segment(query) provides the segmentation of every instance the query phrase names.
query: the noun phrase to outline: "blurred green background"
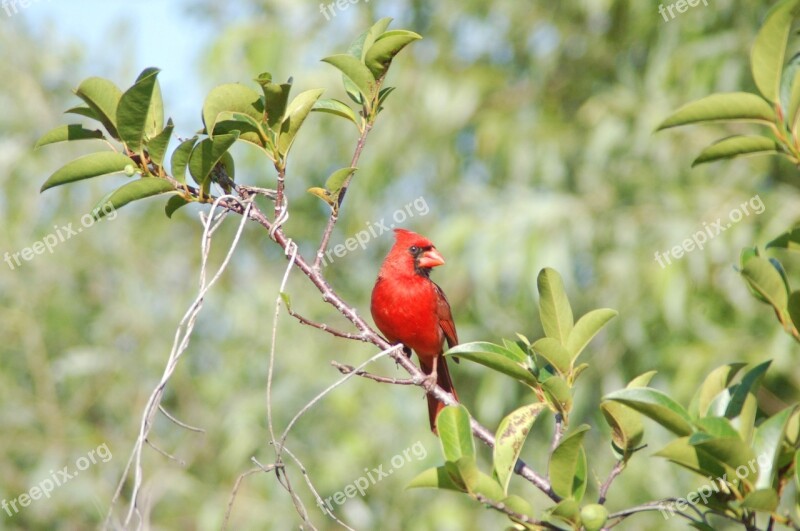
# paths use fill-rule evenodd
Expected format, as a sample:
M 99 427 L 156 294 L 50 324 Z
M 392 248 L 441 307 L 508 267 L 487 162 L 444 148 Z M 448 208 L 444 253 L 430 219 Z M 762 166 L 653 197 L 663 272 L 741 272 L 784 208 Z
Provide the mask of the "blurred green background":
M 243 0 L 234 6 L 199 0 L 121 4 L 33 2 L 13 14 L 0 10 L 0 104 L 0 253 L 19 251 L 79 218 L 125 177 L 106 177 L 38 194 L 40 184 L 61 164 L 93 149 L 91 145 L 31 149 L 39 134 L 68 120 L 60 113 L 79 102 L 70 91 L 89 75 L 104 76 L 127 88 L 145 66 L 159 66 L 166 103 L 182 137 L 198 130 L 204 93 L 217 84 L 249 81 L 263 70 L 295 82 L 295 92 L 323 86 L 328 97 L 345 98 L 338 73 L 318 59 L 345 51 L 350 41 L 379 17 L 393 16 L 395 26 L 423 34 L 393 65 L 388 84 L 396 87 L 371 137 L 332 241 L 335 245 L 420 198 L 428 206 L 403 224 L 430 237 L 448 260 L 433 276 L 450 298 L 461 341 L 496 340 L 519 332 L 539 338 L 535 278 L 541 267 L 553 266 L 562 274 L 577 315 L 596 307 L 612 307 L 621 313 L 584 354 L 591 366 L 579 384 L 574 421 L 593 424 L 588 440 L 591 477 L 605 478 L 614 462 L 598 406 L 599 398 L 646 370 L 659 370 L 653 384 L 686 404 L 706 373 L 725 362 L 775 360 L 766 383 L 775 402 L 798 400 L 797 346 L 782 333 L 767 307 L 754 302 L 733 267 L 743 246 L 764 243 L 794 223 L 799 199 L 796 169 L 772 159 L 746 159 L 690 168 L 694 155 L 730 128 L 701 127 L 652 133 L 659 122 L 679 105 L 716 91 L 754 90 L 748 64 L 749 46 L 770 3 L 715 0 L 665 21 L 652 1 L 586 0 L 562 3 L 362 0 L 326 18 L 315 2 Z M 15 515 L 0 512 L 2 529 L 86 529 L 100 525 L 132 449 L 145 401 L 163 371 L 177 324 L 196 294 L 201 231 L 196 206 L 166 219 L 161 200 L 132 205 L 18 267 L 0 266 L 0 499 L 13 499 L 105 443 L 112 454 Z M 250 224 L 226 274 L 208 296 L 189 349 L 167 388 L 164 406 L 176 417 L 207 432 L 191 433 L 159 417 L 150 439 L 180 464 L 146 448 L 143 502 L 149 529 L 219 529 L 237 476 L 252 467 L 251 457 L 270 464 L 265 412 L 269 343 L 275 299 L 286 262 L 262 229 Z M 354 529 L 502 529 L 508 520 L 453 493 L 403 489 L 411 477 L 442 460 L 437 439 L 430 433 L 420 390 L 354 379 L 307 412 L 286 442 L 324 498 L 377 467 L 391 468 L 392 457 L 412 447 L 411 459 L 365 492 L 334 509 Z M 356 365 L 376 351 L 302 326 L 283 313 L 280 317 L 273 395 L 276 428 L 281 430 L 300 408 L 339 377 L 330 360 Z M 326 208 L 305 190 L 348 162 L 356 139 L 353 127 L 329 115 L 313 114 L 295 144 L 288 177 L 291 217 L 285 229 L 310 257 L 326 222 Z M 702 482 L 660 458 L 648 457 L 668 439 L 662 429 L 648 422 L 647 447 L 612 487 L 608 504 L 611 511 L 665 496 L 685 496 Z M 291 529 L 299 525 L 290 498 L 271 474 L 257 474 L 244 479 L 233 509 L 230 529 Z M 507 379 L 463 362 L 451 370 L 461 398 L 479 420 L 490 428 L 530 395 Z M 392 237 L 388 233 L 327 266 L 325 274 L 345 299 L 367 314 L 370 289 Z M 654 258 L 759 194 L 765 212 L 747 216 L 707 244 L 662 269 Z M 295 308 L 310 318 L 345 326 L 301 275 L 292 272 L 288 288 Z M 275 178 L 267 161 L 245 147 L 237 150 L 238 181 L 269 187 Z M 551 425 L 538 422 L 521 457 L 543 472 Z M 684 522 L 654 513 L 632 517 L 621 529 L 684 529 Z M 319 529 L 337 528 L 317 508 L 296 466 L 289 474 Z M 219 264 L 237 225 L 233 216 L 216 236 L 211 263 Z M 511 489 L 542 509 L 547 501 L 530 485 L 515 478 Z M 371 371 L 400 377 L 404 374 L 385 359 Z

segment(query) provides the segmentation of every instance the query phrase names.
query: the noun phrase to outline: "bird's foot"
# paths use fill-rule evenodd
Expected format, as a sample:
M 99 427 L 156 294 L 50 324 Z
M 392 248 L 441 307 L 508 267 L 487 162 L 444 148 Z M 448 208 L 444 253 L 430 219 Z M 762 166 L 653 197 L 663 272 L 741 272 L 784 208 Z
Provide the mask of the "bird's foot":
M 436 373 L 434 372 L 424 378 L 422 382 L 422 385 L 426 392 L 430 392 L 436 387 L 438 378 Z

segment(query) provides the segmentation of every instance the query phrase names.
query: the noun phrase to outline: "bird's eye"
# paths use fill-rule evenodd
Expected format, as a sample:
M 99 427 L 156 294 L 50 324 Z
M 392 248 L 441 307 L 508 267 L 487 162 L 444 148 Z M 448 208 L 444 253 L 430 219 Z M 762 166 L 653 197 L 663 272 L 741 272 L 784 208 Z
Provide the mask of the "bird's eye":
M 414 255 L 416 255 L 419 251 L 420 250 L 418 246 L 411 246 L 409 249 L 410 253 Z

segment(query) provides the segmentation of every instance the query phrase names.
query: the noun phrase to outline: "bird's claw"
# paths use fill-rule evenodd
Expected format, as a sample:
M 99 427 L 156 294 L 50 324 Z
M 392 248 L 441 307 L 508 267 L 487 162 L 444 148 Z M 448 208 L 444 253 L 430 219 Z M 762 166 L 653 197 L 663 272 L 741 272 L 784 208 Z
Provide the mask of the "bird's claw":
M 437 385 L 437 373 L 433 373 L 423 378 L 422 385 L 426 392 L 430 393 Z

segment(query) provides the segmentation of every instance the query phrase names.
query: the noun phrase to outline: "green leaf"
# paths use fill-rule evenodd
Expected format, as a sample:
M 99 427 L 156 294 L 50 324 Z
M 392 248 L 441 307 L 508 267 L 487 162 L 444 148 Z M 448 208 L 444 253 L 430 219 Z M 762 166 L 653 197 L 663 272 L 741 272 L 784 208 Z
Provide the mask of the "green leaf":
M 176 180 L 182 184 L 186 184 L 186 171 L 192 151 L 199 137 L 195 136 L 183 141 L 173 153 L 171 159 L 171 165 L 172 175 Z
M 753 450 L 741 440 L 737 434 L 733 437 L 716 437 L 703 433 L 696 433 L 689 437 L 689 443 L 701 450 L 706 452 L 719 462 L 727 466 L 736 471 L 739 467 L 743 467 L 748 471 L 740 479 L 745 480 L 749 483 L 755 483 L 758 474 L 758 470 Z
M 780 144 L 774 140 L 763 136 L 748 135 L 738 135 L 725 138 L 716 142 L 703 150 L 700 154 L 692 163 L 692 167 L 705 163 L 721 160 L 734 158 L 739 156 L 776 154 L 781 152 Z
M 268 127 L 277 132 L 279 130 L 285 114 L 288 100 L 292 86 L 291 78 L 287 83 L 281 84 L 273 83 L 270 73 L 263 73 L 255 80 L 262 88 L 265 104 L 265 113 Z
M 788 291 L 786 286 L 780 273 L 768 259 L 756 256 L 748 260 L 741 271 L 741 274 L 745 280 L 767 303 L 771 305 L 780 312 L 785 312 L 788 302 Z
M 610 309 L 597 309 L 589 312 L 581 317 L 575 324 L 567 340 L 565 346 L 571 355 L 573 363 L 588 344 L 605 325 L 612 319 L 618 315 L 617 311 Z
M 558 340 L 562 345 L 566 345 L 573 328 L 573 315 L 569 301 L 566 295 L 561 277 L 554 269 L 544 268 L 538 275 L 537 282 L 540 299 L 539 303 L 540 311 L 540 317 L 546 336 Z
M 605 396 L 603 400 L 611 400 L 619 402 L 632 408 L 655 421 L 667 429 L 678 435 L 687 435 L 693 432 L 689 415 L 683 407 L 661 391 L 650 388 L 633 388 L 620 390 Z
M 570 388 L 566 381 L 559 376 L 552 376 L 541 382 L 541 388 L 545 393 L 545 397 L 556 410 L 564 414 L 570 411 L 572 404 L 572 397 Z
M 392 21 L 392 17 L 386 17 L 379 20 L 370 28 L 359 36 L 351 45 L 348 51 L 349 54 L 357 58 L 363 62 L 365 58 L 367 50 L 372 47 L 376 39 L 384 33 Z
M 532 403 L 517 409 L 503 419 L 496 432 L 496 442 L 493 452 L 493 462 L 494 472 L 503 490 L 507 495 L 509 482 L 523 446 L 534 422 L 546 405 L 540 403 Z
M 553 491 L 563 498 L 571 498 L 579 486 L 576 475 L 578 471 L 580 453 L 583 449 L 582 444 L 585 433 L 591 428 L 587 425 L 581 425 L 561 441 L 550 457 L 548 468 L 548 473 Z
M 188 165 L 190 172 L 192 176 L 198 184 L 203 185 L 216 165 L 221 162 L 224 155 L 227 151 L 235 142 L 238 138 L 238 133 L 234 132 L 233 134 L 223 135 L 219 135 L 214 138 L 206 138 L 195 146 L 190 155 Z
M 531 347 L 538 355 L 542 357 L 556 369 L 562 375 L 566 374 L 570 371 L 571 363 L 571 358 L 570 354 L 562 345 L 558 340 L 550 337 L 546 337 L 538 340 Z
M 517 353 L 501 346 L 486 342 L 472 342 L 458 345 L 447 351 L 444 356 L 456 356 L 485 366 L 489 368 L 507 375 L 533 387 L 538 385 L 537 378 L 527 369 L 527 359 L 519 357 Z
M 340 70 L 346 78 L 350 80 L 355 85 L 362 96 L 364 102 L 370 102 L 376 89 L 376 83 L 372 73 L 360 60 L 348 54 L 338 54 L 323 59 L 323 61 L 328 63 Z
M 465 492 L 465 489 L 453 481 L 445 466 L 427 469 L 414 478 L 406 487 L 406 489 L 417 488 L 432 488 L 450 490 L 461 492 Z
M 262 148 L 267 148 L 270 142 L 270 138 L 263 128 L 260 122 L 251 116 L 245 113 L 229 111 L 222 111 L 217 116 L 214 135 L 230 134 L 234 131 L 239 131 L 239 139 L 246 141 Z M 272 153 L 265 149 L 268 156 L 272 157 Z
M 689 408 L 690 415 L 695 418 L 704 417 L 709 414 L 709 407 L 713 400 L 718 395 L 729 386 L 736 375 L 746 364 L 744 363 L 731 363 L 714 369 L 705 379 L 693 398 Z M 719 411 L 718 415 L 724 414 Z
M 764 97 L 771 102 L 778 103 L 780 94 L 781 73 L 783 69 L 787 44 L 791 27 L 798 5 L 798 0 L 782 0 L 771 9 L 758 33 L 751 52 L 751 65 L 753 77 L 758 89 Z
M 179 209 L 191 203 L 185 199 L 182 195 L 173 195 L 167 202 L 165 209 L 165 213 L 167 217 L 171 219 L 174 213 Z
M 259 123 L 263 122 L 264 114 L 264 102 L 258 92 L 244 85 L 232 83 L 215 87 L 207 96 L 203 106 L 203 120 L 207 134 L 212 138 L 215 134 L 215 129 L 219 114 L 226 111 L 245 114 L 249 116 Z M 220 134 L 231 134 L 227 131 Z
M 300 128 L 310 112 L 312 108 L 324 91 L 324 89 L 311 89 L 303 92 L 293 99 L 286 109 L 286 114 L 281 124 L 279 140 L 279 150 L 282 156 L 286 156 L 292 145 Z
M 76 95 L 84 101 L 104 126 L 110 135 L 116 139 L 120 138 L 117 128 L 116 122 L 117 118 L 117 109 L 122 93 L 120 89 L 111 81 L 97 77 L 92 77 L 83 81 L 75 91 Z M 76 108 L 71 111 L 75 112 Z
M 718 460 L 708 453 L 705 449 L 689 444 L 689 437 L 682 437 L 672 441 L 666 446 L 653 455 L 663 457 L 700 475 L 707 479 L 710 475 L 713 478 L 722 478 L 729 474 L 731 475 L 726 478 L 730 481 L 734 477 L 735 472 L 726 467 Z
M 87 129 L 78 124 L 72 124 L 59 126 L 45 133 L 37 142 L 33 148 L 36 149 L 46 145 L 66 141 L 93 139 L 101 139 L 105 137 L 100 130 L 93 130 Z
M 127 167 L 136 168 L 136 162 L 121 153 L 105 151 L 81 157 L 67 164 L 52 174 L 41 187 L 40 192 L 58 186 L 80 180 L 124 171 Z
M 367 51 L 364 57 L 364 62 L 376 80 L 382 78 L 386 73 L 393 59 L 402 49 L 413 41 L 423 38 L 416 33 L 405 30 L 394 30 L 382 34 Z
M 463 479 L 468 492 L 472 495 L 481 495 L 491 500 L 500 501 L 506 496 L 498 482 L 488 475 L 479 470 L 473 456 L 472 458 L 464 457 L 458 460 L 456 464 Z
M 329 191 L 323 188 L 317 187 L 312 187 L 308 189 L 307 188 L 307 192 L 318 197 L 328 204 L 329 206 L 334 207 L 337 203 L 337 199 L 332 196 Z
M 75 106 L 63 112 L 66 114 L 74 114 L 98 121 L 101 121 L 99 114 L 89 107 L 79 106 Z
M 788 310 L 792 323 L 796 329 L 800 329 L 800 291 L 795 291 L 790 294 L 789 299 L 787 304 Z
M 144 177 L 126 184 L 111 193 L 105 200 L 100 202 L 92 211 L 93 216 L 97 219 L 101 218 L 109 212 L 114 211 L 131 202 L 156 195 L 174 191 L 175 189 L 169 181 L 165 179 L 150 177 Z
M 470 422 L 469 411 L 462 405 L 458 406 L 447 406 L 440 412 L 436 420 L 436 424 L 444 456 L 447 461 L 455 462 L 464 457 L 475 460 L 475 449 Z
M 723 93 L 713 94 L 696 101 L 684 105 L 660 124 L 657 130 L 697 123 L 721 121 L 736 121 L 774 123 L 776 118 L 773 108 L 762 98 L 754 94 L 741 92 L 734 93 Z
M 725 414 L 726 418 L 734 418 L 740 415 L 744 407 L 746 397 L 749 395 L 755 395 L 760 385 L 764 375 L 771 364 L 771 359 L 757 365 L 751 369 L 744 375 L 740 384 L 736 386 L 730 401 L 726 409 Z
M 755 487 L 759 489 L 770 489 L 775 483 L 778 459 L 780 455 L 786 429 L 789 419 L 797 410 L 797 406 L 791 406 L 765 420 L 755 431 L 753 441 L 753 448 L 758 460 L 760 471 Z
M 142 72 L 134 85 L 121 96 L 117 110 L 117 125 L 120 138 L 131 151 L 142 153 L 143 139 L 155 137 L 163 128 L 163 103 L 157 81 L 157 76 L 160 70 L 156 68 L 148 68 Z
M 744 508 L 750 509 L 761 512 L 773 513 L 777 510 L 779 503 L 779 497 L 776 491 L 770 488 L 766 488 L 764 489 L 756 490 L 746 495 L 740 506 Z
M 340 190 L 348 179 L 359 169 L 355 167 L 348 167 L 337 170 L 330 175 L 326 181 L 325 188 L 333 195 L 337 195 Z
M 380 90 L 379 95 L 378 102 L 378 106 L 379 110 L 384 106 L 385 101 L 388 97 L 395 89 L 395 87 L 387 87 Z
M 568 523 L 573 526 L 578 523 L 580 508 L 579 504 L 576 500 L 570 499 L 565 499 L 560 502 L 550 509 L 551 516 Z
M 174 128 L 174 122 L 170 119 L 162 132 L 147 142 L 146 146 L 151 159 L 155 163 L 159 166 L 163 166 L 166 153 Z
M 782 77 L 782 95 L 783 107 L 785 110 L 785 120 L 790 130 L 794 129 L 797 124 L 798 112 L 800 109 L 800 54 L 795 54 L 785 68 Z
M 319 99 L 314 105 L 311 110 L 314 111 L 332 114 L 342 117 L 352 122 L 360 130 L 361 127 L 358 119 L 353 109 L 346 104 L 336 99 Z
M 709 417 L 704 417 L 695 421 L 695 425 L 704 433 L 712 437 L 721 438 L 738 438 L 739 434 L 736 429 L 732 426 L 730 420 L 724 417 L 714 416 Z
M 784 233 L 780 236 L 769 242 L 766 246 L 766 248 L 784 248 L 791 251 L 800 251 L 800 226 L 797 226 Z
M 644 434 L 644 427 L 639 413 L 629 407 L 617 402 L 603 401 L 600 407 L 606 421 L 612 429 L 612 447 L 621 459 L 627 460 L 640 445 Z M 633 379 L 626 387 L 629 389 L 647 386 L 657 371 L 649 371 Z

